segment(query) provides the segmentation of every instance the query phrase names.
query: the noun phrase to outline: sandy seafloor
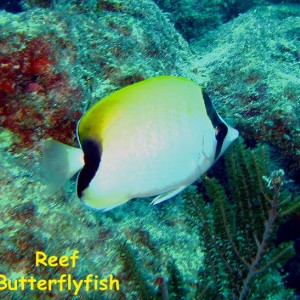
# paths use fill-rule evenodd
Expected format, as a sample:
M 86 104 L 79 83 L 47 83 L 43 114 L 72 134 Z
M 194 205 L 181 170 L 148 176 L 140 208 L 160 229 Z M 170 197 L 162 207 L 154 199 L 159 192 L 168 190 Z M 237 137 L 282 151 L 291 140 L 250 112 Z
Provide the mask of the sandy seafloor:
M 1 1 L 0 5 L 0 99 L 0 275 L 0 299 L 246 299 L 240 292 L 245 278 L 237 278 L 238 285 L 229 286 L 235 279 L 221 267 L 222 261 L 213 258 L 213 265 L 209 266 L 204 258 L 209 248 L 203 239 L 203 226 L 191 212 L 189 199 L 205 189 L 201 183 L 196 183 L 178 196 L 156 206 L 149 206 L 151 199 L 136 199 L 105 213 L 89 209 L 76 197 L 76 183 L 74 178 L 60 191 L 50 195 L 40 177 L 39 166 L 42 144 L 45 139 L 52 138 L 73 146 L 77 145 L 75 131 L 77 122 L 87 109 L 105 96 L 120 88 L 147 78 L 162 75 L 184 76 L 205 87 L 220 115 L 240 132 L 248 147 L 261 143 L 271 148 L 271 170 L 280 168 L 285 171 L 286 193 L 296 207 L 299 200 L 300 166 L 300 1 L 254 1 L 123 0 L 48 0 Z M 247 293 L 248 299 L 297 299 L 297 291 L 290 288 L 300 286 L 299 239 L 299 206 L 292 214 L 275 222 L 289 223 L 280 233 L 290 241 L 291 250 L 294 243 L 297 254 L 291 252 L 281 261 L 251 279 Z M 63 274 L 71 275 L 73 279 L 85 279 L 89 273 L 105 279 L 111 274 L 120 281 L 120 291 L 86 291 L 83 287 L 76 296 L 64 286 L 61 292 L 57 287 L 40 291 L 27 285 L 24 291 L 20 286 L 14 292 L 5 286 L 4 279 L 34 278 L 38 280 L 58 279 Z M 49 256 L 69 256 L 76 250 L 80 251 L 76 266 L 35 266 L 35 251 L 43 251 Z M 222 159 L 208 175 L 212 177 L 217 176 L 222 184 L 226 185 L 226 175 L 231 176 Z M 226 257 L 233 249 L 221 249 L 226 259 L 237 270 L 232 274 L 238 274 L 239 266 L 232 257 Z M 279 246 L 274 242 L 278 228 L 274 226 L 273 235 L 269 238 L 268 250 Z M 288 258 L 291 263 L 280 273 Z M 285 285 L 281 279 L 290 276 Z M 274 257 L 264 258 L 271 261 Z

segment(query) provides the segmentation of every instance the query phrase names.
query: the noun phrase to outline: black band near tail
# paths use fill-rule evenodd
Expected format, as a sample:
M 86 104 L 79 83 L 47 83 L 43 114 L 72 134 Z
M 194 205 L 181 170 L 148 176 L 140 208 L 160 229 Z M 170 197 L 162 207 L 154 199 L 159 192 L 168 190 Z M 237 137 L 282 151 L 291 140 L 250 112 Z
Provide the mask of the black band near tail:
M 81 143 L 82 149 L 84 153 L 84 161 L 85 163 L 83 168 L 80 172 L 77 183 L 77 194 L 80 199 L 82 196 L 83 191 L 88 187 L 91 181 L 94 177 L 99 167 L 101 159 L 101 154 L 102 150 L 99 143 L 94 140 L 90 139 L 86 139 Z
M 228 127 L 227 126 L 221 119 L 217 113 L 213 104 L 211 100 L 204 90 L 203 91 L 203 97 L 208 117 L 209 117 L 215 129 L 217 144 L 215 155 L 215 160 L 217 160 L 221 152 L 223 143 L 228 131 Z

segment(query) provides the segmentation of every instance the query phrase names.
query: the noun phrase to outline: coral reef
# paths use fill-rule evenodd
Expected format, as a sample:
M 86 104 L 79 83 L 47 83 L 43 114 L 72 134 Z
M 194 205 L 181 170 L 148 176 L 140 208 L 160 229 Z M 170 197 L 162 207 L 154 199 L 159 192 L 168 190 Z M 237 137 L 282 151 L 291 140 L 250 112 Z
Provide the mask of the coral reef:
M 287 274 L 280 274 L 276 264 L 270 264 L 282 251 L 287 250 L 276 262 L 281 266 L 292 253 L 292 243 L 279 245 L 279 251 L 273 241 L 277 226 L 298 208 L 299 198 L 294 184 L 280 187 L 280 195 L 269 189 L 260 176 L 273 177 L 260 156 L 261 150 L 245 150 L 241 145 L 231 150 L 223 166 L 221 160 L 216 167 L 215 174 L 222 168 L 220 179 L 205 177 L 199 187 L 204 194 L 197 194 L 195 186 L 190 187 L 185 193 L 156 207 L 149 207 L 149 199 L 138 199 L 104 214 L 85 208 L 75 195 L 75 183 L 72 179 L 62 191 L 49 196 L 38 174 L 41 142 L 48 137 L 76 146 L 75 128 L 77 122 L 86 109 L 116 89 L 149 77 L 165 74 L 183 76 L 192 79 L 206 87 L 220 113 L 233 121 L 250 145 L 251 140 L 272 143 L 279 159 L 283 157 L 281 164 L 296 181 L 299 170 L 299 73 L 297 67 L 299 63 L 299 13 L 291 6 L 273 6 L 248 10 L 240 1 L 227 1 L 230 12 L 219 5 L 221 1 L 210 1 L 204 8 L 204 2 L 189 2 L 200 9 L 204 18 L 201 28 L 188 29 L 186 19 L 179 20 L 182 25 L 182 32 L 190 41 L 190 45 L 176 30 L 167 17 L 174 18 L 163 13 L 152 0 L 126 1 L 112 0 L 66 1 L 22 0 L 22 12 L 14 14 L 0 10 L 0 151 L 1 155 L 0 176 L 0 273 L 12 279 L 33 275 L 38 279 L 54 279 L 63 274 L 70 274 L 79 280 L 90 273 L 106 279 L 111 273 L 120 280 L 120 291 L 86 291 L 82 289 L 76 297 L 73 291 L 53 289 L 46 291 L 29 290 L 0 291 L 1 299 L 137 299 L 146 297 L 153 299 L 191 299 L 195 297 L 206 299 L 221 295 L 246 296 L 262 299 L 276 292 L 283 298 L 294 293 L 284 288 L 281 279 Z M 50 255 L 70 255 L 76 248 L 79 252 L 79 260 L 76 267 L 35 267 L 34 253 L 41 250 Z M 217 254 L 205 229 L 213 225 L 218 238 L 216 245 L 226 247 Z M 253 156 L 266 169 L 254 169 Z M 207 214 L 205 222 L 200 218 L 198 204 Z M 249 11 L 224 25 L 223 22 L 246 10 Z M 197 24 L 200 13 L 195 10 L 193 25 Z M 285 216 L 281 217 L 269 214 L 270 208 Z M 277 208 L 273 206 L 284 199 L 291 199 Z M 252 266 L 251 272 L 247 269 L 240 256 Z M 232 273 L 227 272 L 224 260 L 230 265 Z M 272 285 L 260 290 L 266 280 Z M 253 272 L 253 267 L 259 268 L 262 272 Z M 245 226 L 239 228 L 241 217 Z M 249 251 L 244 248 L 243 241 L 249 246 Z M 233 212 L 245 212 L 245 217 Z M 218 29 L 210 33 L 211 29 L 219 25 Z M 237 286 L 230 279 L 235 277 Z

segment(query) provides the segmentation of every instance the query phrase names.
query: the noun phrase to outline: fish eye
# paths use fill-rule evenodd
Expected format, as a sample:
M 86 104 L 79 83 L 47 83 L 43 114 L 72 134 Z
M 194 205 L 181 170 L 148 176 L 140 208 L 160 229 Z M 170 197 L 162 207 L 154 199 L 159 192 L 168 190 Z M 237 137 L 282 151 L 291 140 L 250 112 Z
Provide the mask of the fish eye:
M 215 133 L 216 139 L 217 141 L 221 141 L 224 140 L 227 134 L 228 130 L 227 126 L 225 124 L 221 123 L 222 124 L 218 124 L 215 129 Z

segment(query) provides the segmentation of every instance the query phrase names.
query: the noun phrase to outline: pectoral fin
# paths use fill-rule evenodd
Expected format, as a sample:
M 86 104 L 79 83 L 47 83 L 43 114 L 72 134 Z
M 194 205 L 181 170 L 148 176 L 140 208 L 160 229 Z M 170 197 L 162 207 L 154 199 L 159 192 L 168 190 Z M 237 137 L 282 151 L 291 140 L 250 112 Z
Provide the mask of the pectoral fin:
M 155 205 L 167 200 L 177 195 L 178 194 L 188 186 L 180 186 L 180 187 L 174 190 L 169 191 L 160 195 L 156 196 L 153 200 L 150 205 Z
M 206 133 L 205 131 L 203 135 L 202 146 L 202 152 L 203 156 L 202 159 L 205 160 L 209 160 L 212 164 L 213 162 L 212 157 L 214 157 L 215 151 L 215 142 L 214 144 L 215 139 L 213 138 L 211 138 L 211 136 L 208 131 Z
M 112 209 L 117 207 L 123 204 L 124 203 L 121 203 L 116 205 L 110 206 L 103 208 L 99 209 L 103 212 L 106 212 L 112 210 Z

